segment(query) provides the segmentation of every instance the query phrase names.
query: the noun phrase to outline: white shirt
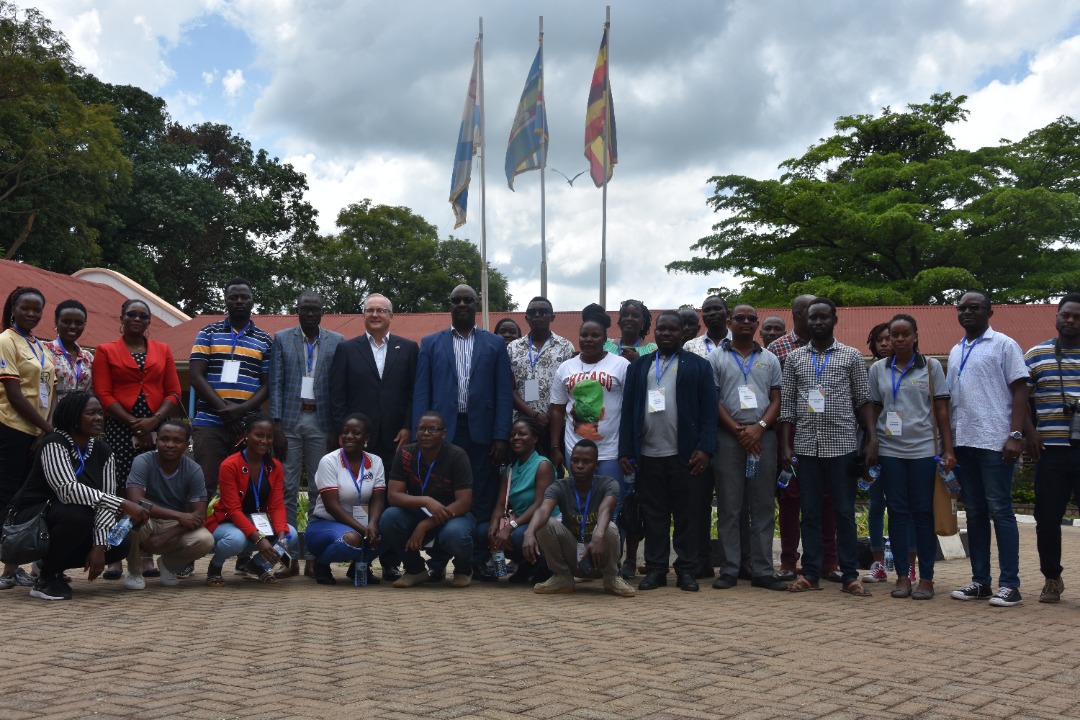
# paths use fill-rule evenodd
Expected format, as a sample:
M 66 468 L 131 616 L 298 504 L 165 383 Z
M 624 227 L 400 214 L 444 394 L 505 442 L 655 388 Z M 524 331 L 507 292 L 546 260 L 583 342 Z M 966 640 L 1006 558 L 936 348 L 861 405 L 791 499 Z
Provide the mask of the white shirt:
M 385 491 L 386 483 L 383 463 L 378 456 L 365 452 L 361 478 L 355 478 L 349 469 L 342 462 L 342 453 L 336 450 L 323 456 L 318 467 L 315 480 L 319 493 L 313 516 L 330 520 L 335 520 L 325 508 L 322 498 L 322 492 L 329 490 L 337 490 L 340 504 L 347 513 L 352 514 L 354 505 L 361 505 L 366 509 L 369 504 L 373 491 Z
M 576 443 L 583 438 L 592 439 L 598 445 L 598 460 L 609 460 L 618 458 L 619 431 L 624 384 L 629 362 L 620 356 L 606 353 L 599 362 L 590 364 L 582 362 L 580 355 L 565 361 L 559 366 L 552 383 L 551 404 L 566 406 L 566 412 L 563 453 L 568 457 Z M 574 388 L 589 381 L 602 389 L 600 406 L 587 407 L 576 413 Z
M 370 333 L 366 333 L 380 378 L 383 376 L 384 369 L 385 365 L 388 342 L 388 335 L 384 336 L 381 346 Z
M 1014 340 L 989 328 L 975 343 L 968 343 L 965 338 L 950 350 L 946 379 L 951 397 L 951 413 L 950 422 L 956 447 L 970 447 L 998 451 L 1002 449 L 1011 431 L 1012 393 L 1010 385 L 1018 379 L 1026 380 L 1029 374 L 1021 349 Z

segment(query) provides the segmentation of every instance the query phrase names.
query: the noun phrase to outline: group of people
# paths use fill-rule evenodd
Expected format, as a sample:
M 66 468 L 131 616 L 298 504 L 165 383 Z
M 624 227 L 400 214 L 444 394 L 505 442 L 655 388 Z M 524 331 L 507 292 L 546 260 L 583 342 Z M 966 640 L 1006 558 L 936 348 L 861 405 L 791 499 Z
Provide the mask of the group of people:
M 593 304 L 582 310 L 576 346 L 550 329 L 556 313 L 549 299 L 536 296 L 526 307 L 527 332 L 503 320 L 492 334 L 476 326 L 477 292 L 462 284 L 449 295 L 450 327 L 415 342 L 392 333 L 391 299 L 374 293 L 363 302 L 365 333 L 351 340 L 322 327 L 323 300 L 316 292 L 300 293 L 296 326 L 271 336 L 255 324 L 253 287 L 238 277 L 224 287 L 225 319 L 200 329 L 191 350 L 190 381 L 198 402 L 186 423 L 177 373 L 168 347 L 149 338 L 150 308 L 137 299 L 121 307 L 121 337 L 90 354 L 79 346 L 87 311 L 74 299 L 56 306 L 56 340 L 42 343 L 35 336 L 46 298 L 35 288 L 17 288 L 7 298 L 0 337 L 0 505 L 13 523 L 44 513 L 52 535 L 48 553 L 30 570 L 5 564 L 0 587 L 29 586 L 35 598 L 70 599 L 69 569 L 80 567 L 139 591 L 151 575 L 169 586 L 192 574 L 194 561 L 210 553 L 206 585 L 222 587 L 225 564 L 236 557 L 235 573 L 268 583 L 302 572 L 321 584 L 336 584 L 332 565 L 347 562 L 350 581 L 379 584 L 370 562 L 379 558 L 383 579 L 402 589 L 447 579 L 453 588 L 506 575 L 542 594 L 572 592 L 580 578 L 600 578 L 605 592 L 626 597 L 667 585 L 671 549 L 676 587 L 693 592 L 706 577 L 721 591 L 747 579 L 753 587 L 801 594 L 831 579 L 854 598 L 871 595 L 864 583 L 884 581 L 883 528 L 886 507 L 897 574 L 893 598 L 933 598 L 935 539 L 932 504 L 936 474 L 958 473 L 967 517 L 973 581 L 951 596 L 1003 606 L 1019 605 L 1018 534 L 1011 502 L 1012 466 L 1024 448 L 1037 460 L 1036 511 L 1044 603 L 1061 598 L 1060 520 L 1077 485 L 1075 413 L 1080 381 L 1080 295 L 1067 295 L 1059 305 L 1056 338 L 1022 353 L 1015 341 L 991 329 L 992 301 L 984 292 L 966 292 L 956 306 L 964 338 L 952 349 L 947 367 L 919 352 L 917 320 L 901 313 L 869 333 L 870 369 L 859 351 L 835 340 L 836 306 L 828 298 L 801 296 L 793 302 L 790 332 L 778 316 L 760 320 L 755 308 L 710 295 L 700 306 L 652 314 L 640 300 L 621 302 L 614 339 L 605 309 Z M 870 484 L 871 572 L 859 578 L 854 490 L 859 477 Z M 1000 575 L 995 593 L 990 568 L 990 521 L 997 535 Z M 305 473 L 308 516 L 302 549 L 297 531 Z M 125 538 L 109 537 L 124 516 L 134 525 Z M 774 568 L 772 546 L 778 520 L 781 543 L 780 566 Z M 710 543 L 715 496 L 718 557 Z M 644 568 L 636 562 L 644 540 Z

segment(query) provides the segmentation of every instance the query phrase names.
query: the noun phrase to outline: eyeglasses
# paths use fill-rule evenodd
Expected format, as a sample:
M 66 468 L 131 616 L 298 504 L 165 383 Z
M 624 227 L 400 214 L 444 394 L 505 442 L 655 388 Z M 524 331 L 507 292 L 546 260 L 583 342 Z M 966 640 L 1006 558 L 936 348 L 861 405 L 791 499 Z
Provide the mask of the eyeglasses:
M 758 320 L 758 316 L 754 315 L 749 315 L 740 314 L 731 316 L 731 321 L 737 323 L 756 323 Z
M 958 313 L 967 312 L 977 312 L 983 309 L 984 306 L 980 304 L 966 304 L 964 305 L 958 305 L 957 308 Z
M 444 427 L 435 428 L 425 427 L 418 427 L 416 430 L 417 435 L 431 435 L 436 434 L 445 430 Z
M 391 311 L 387 309 L 383 308 L 365 308 L 363 312 L 366 315 L 390 315 Z
M 145 321 L 150 319 L 150 315 L 146 313 L 142 312 L 134 311 L 128 311 L 123 314 L 128 318 L 140 320 Z
M 463 304 L 468 305 L 472 305 L 476 303 L 476 298 L 472 296 L 465 296 L 461 297 L 451 297 L 449 300 L 449 304 L 454 305 L 459 305 Z
M 551 311 L 547 309 L 529 309 L 525 311 L 526 317 L 542 317 L 550 315 Z

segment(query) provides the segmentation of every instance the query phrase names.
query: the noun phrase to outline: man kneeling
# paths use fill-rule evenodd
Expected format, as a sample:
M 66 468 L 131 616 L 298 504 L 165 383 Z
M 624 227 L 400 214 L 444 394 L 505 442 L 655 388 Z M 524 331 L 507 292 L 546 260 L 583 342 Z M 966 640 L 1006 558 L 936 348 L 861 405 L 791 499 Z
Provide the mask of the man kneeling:
M 605 591 L 618 596 L 631 597 L 637 593 L 618 575 L 620 534 L 612 520 L 619 494 L 618 481 L 606 476 L 595 476 L 598 465 L 598 447 L 592 440 L 581 440 L 576 444 L 570 457 L 571 477 L 556 479 L 546 491 L 543 502 L 534 515 L 525 534 L 522 551 L 529 562 L 538 562 L 538 544 L 553 574 L 551 578 L 534 586 L 534 592 L 541 594 L 570 593 L 575 589 L 575 576 L 595 578 L 602 577 Z M 562 512 L 562 522 L 549 520 L 556 504 Z
M 214 536 L 203 527 L 207 508 L 207 496 L 203 473 L 199 465 L 185 454 L 190 436 L 190 428 L 178 420 L 166 419 L 157 431 L 156 451 L 144 453 L 136 457 L 127 480 L 126 495 L 131 502 L 138 503 L 144 499 L 153 505 L 149 509 L 150 520 L 131 531 L 132 540 L 128 557 L 129 572 L 125 579 L 125 588 L 139 590 L 146 586 L 141 572 L 144 554 L 159 554 L 160 584 L 173 587 L 178 584 L 177 573 L 190 563 L 206 555 L 214 546 Z

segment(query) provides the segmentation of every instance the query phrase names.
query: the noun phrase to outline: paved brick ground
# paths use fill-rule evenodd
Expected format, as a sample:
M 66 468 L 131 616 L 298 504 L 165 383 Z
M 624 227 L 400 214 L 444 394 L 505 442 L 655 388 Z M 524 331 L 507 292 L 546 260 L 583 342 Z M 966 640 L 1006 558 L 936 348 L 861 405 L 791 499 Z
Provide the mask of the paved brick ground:
M 191 718 L 503 718 L 513 714 L 538 718 L 1007 717 L 1041 718 L 1080 717 L 1080 653 L 1075 638 L 1080 616 L 1080 528 L 1064 528 L 1068 588 L 1061 605 L 1042 605 L 1033 526 L 1021 526 L 1022 576 L 1026 605 L 1008 610 L 950 600 L 947 592 L 970 578 L 966 559 L 938 564 L 938 597 L 929 602 L 891 599 L 882 584 L 868 600 L 848 597 L 831 584 L 823 591 L 796 596 L 740 586 L 734 590 L 685 593 L 670 586 L 625 600 L 603 595 L 599 581 L 582 584 L 574 595 L 538 596 L 521 587 L 483 585 L 461 590 L 431 586 L 399 591 L 389 587 L 318 586 L 304 577 L 265 587 L 228 576 L 225 589 L 203 587 L 204 560 L 195 578 L 174 589 L 149 580 L 146 592 L 125 592 L 118 582 L 75 580 L 75 601 L 51 603 L 31 599 L 23 588 L 0 592 L 0 607 L 7 630 L 0 662 L 5 718 L 168 717 Z

